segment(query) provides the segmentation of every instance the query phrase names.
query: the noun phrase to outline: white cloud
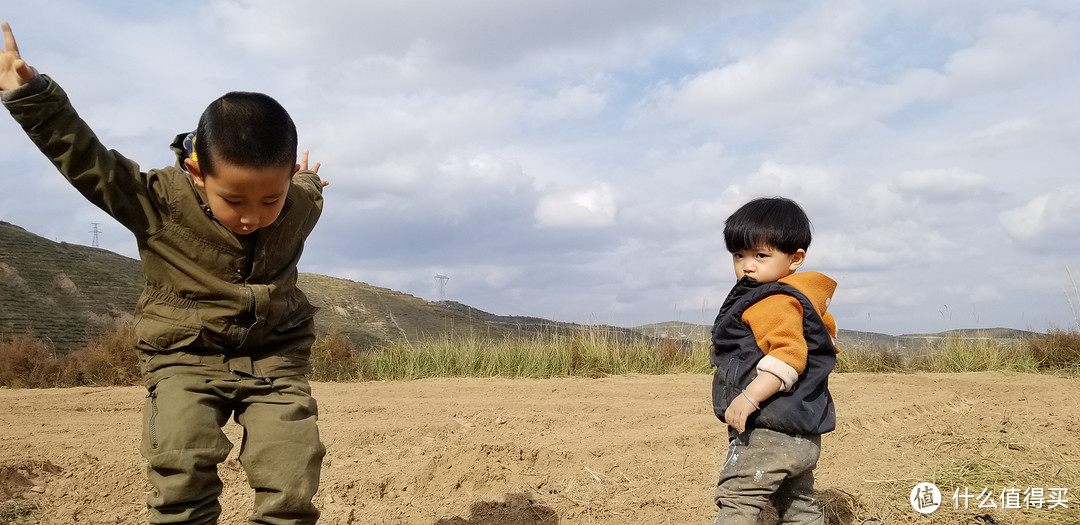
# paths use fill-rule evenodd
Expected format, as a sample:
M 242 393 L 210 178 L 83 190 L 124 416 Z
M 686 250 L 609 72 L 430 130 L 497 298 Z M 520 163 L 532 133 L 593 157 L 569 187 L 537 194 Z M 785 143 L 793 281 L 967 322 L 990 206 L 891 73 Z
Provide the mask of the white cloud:
M 1058 68 L 1062 61 L 1074 56 L 1077 49 L 1076 33 L 1080 28 L 1075 16 L 1062 18 L 1048 13 L 1041 13 L 1028 8 L 1015 11 L 991 15 L 981 26 L 976 41 L 970 46 L 957 51 L 949 58 L 944 70 L 961 91 L 1010 88 L 1032 82 Z
M 527 102 L 524 113 L 533 118 L 540 121 L 556 121 L 568 119 L 576 120 L 590 118 L 605 108 L 608 96 L 596 86 L 580 85 L 565 86 L 561 88 L 550 98 Z
M 896 177 L 891 185 L 892 189 L 899 193 L 933 200 L 948 199 L 972 199 L 990 188 L 990 180 L 985 175 L 958 168 L 949 169 L 933 169 L 910 171 L 901 174 Z
M 729 185 L 722 195 L 723 201 L 733 205 L 732 212 L 739 205 L 753 198 L 779 196 L 790 198 L 800 203 L 805 208 L 817 205 L 828 206 L 836 206 L 836 195 L 835 175 L 825 168 L 814 166 L 787 165 L 772 161 L 766 161 L 753 173 L 748 176 L 744 182 Z
M 585 187 L 565 189 L 545 195 L 537 205 L 534 216 L 539 227 L 576 228 L 593 228 L 610 226 L 615 223 L 617 212 L 616 200 L 612 188 L 606 184 L 596 183 Z
M 1050 193 L 1035 197 L 1022 206 L 1002 212 L 999 216 L 1001 224 L 1012 239 L 1024 243 L 1033 243 L 1043 246 L 1051 247 L 1056 246 L 1061 249 L 1068 249 L 1067 244 L 1072 244 L 1080 237 L 1080 233 L 1075 226 L 1080 223 L 1080 185 L 1066 185 Z

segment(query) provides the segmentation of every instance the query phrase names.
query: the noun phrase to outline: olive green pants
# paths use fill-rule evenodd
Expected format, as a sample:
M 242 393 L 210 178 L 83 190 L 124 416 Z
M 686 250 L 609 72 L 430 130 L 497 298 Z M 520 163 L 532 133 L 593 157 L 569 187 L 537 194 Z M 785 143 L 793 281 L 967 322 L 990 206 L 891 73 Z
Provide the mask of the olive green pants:
M 324 447 L 320 441 L 317 426 L 317 407 L 305 376 L 296 376 L 270 380 L 245 377 L 223 380 L 178 373 L 165 378 L 149 388 L 143 411 L 143 431 L 141 451 L 148 463 L 148 475 L 153 489 L 147 497 L 151 524 L 216 524 L 222 509 L 218 500 L 223 487 L 217 471 L 217 465 L 226 459 L 233 445 L 221 430 L 231 416 L 243 429 L 239 460 L 255 493 L 254 512 L 247 523 L 280 525 L 315 524 L 320 514 L 311 501 L 318 487 Z

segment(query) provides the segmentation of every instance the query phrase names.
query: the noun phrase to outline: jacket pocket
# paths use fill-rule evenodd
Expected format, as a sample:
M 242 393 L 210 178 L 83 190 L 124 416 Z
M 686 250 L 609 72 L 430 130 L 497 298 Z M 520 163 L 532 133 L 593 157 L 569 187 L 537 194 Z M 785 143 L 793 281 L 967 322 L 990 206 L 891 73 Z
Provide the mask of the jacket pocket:
M 302 304 L 295 308 L 293 304 L 289 305 L 292 312 L 291 315 L 286 316 L 273 326 L 273 330 L 278 333 L 286 333 L 299 327 L 313 318 L 318 310 L 318 308 L 307 303 L 306 297 Z
M 142 351 L 155 353 L 172 351 L 189 346 L 199 338 L 203 329 L 202 325 L 198 321 L 198 313 L 195 309 L 178 307 L 158 302 L 151 301 L 144 304 L 133 327 L 137 348 Z
M 723 361 L 722 366 L 718 366 L 714 374 L 714 382 L 712 391 L 713 397 L 714 412 L 716 416 L 726 423 L 724 419 L 724 413 L 733 400 L 741 390 L 738 384 L 739 372 L 738 367 L 740 362 L 735 358 L 730 358 Z

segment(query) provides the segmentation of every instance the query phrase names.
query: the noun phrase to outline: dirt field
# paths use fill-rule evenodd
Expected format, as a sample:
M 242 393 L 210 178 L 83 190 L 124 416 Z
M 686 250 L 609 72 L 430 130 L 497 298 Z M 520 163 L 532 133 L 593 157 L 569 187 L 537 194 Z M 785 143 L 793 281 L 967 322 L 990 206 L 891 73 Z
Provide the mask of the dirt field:
M 708 374 L 541 380 L 461 379 L 314 385 L 322 413 L 320 425 L 328 452 L 318 499 L 327 524 L 523 525 L 530 524 L 707 524 L 716 513 L 710 496 L 726 447 L 726 428 L 711 414 Z M 844 523 L 972 523 L 987 524 L 1080 523 L 1080 381 L 1045 375 L 978 373 L 939 375 L 837 374 L 830 385 L 837 401 L 838 429 L 824 437 L 816 489 Z M 137 446 L 143 389 L 135 387 L 0 391 L 0 524 L 144 524 L 143 494 L 148 488 Z M 235 454 L 220 469 L 226 484 L 222 524 L 243 524 L 253 500 Z M 953 490 L 967 488 L 976 496 L 983 490 L 986 471 L 1016 480 L 1008 486 L 991 486 L 999 509 L 977 508 L 978 498 L 970 499 L 969 510 L 954 509 Z M 907 499 L 914 485 L 933 479 L 941 483 L 942 507 L 928 517 L 916 513 Z M 997 496 L 1005 489 L 1047 488 L 1043 509 L 1017 509 Z M 1066 500 L 1050 510 L 1050 488 L 1067 488 Z M 240 428 L 232 423 L 225 430 L 236 442 Z

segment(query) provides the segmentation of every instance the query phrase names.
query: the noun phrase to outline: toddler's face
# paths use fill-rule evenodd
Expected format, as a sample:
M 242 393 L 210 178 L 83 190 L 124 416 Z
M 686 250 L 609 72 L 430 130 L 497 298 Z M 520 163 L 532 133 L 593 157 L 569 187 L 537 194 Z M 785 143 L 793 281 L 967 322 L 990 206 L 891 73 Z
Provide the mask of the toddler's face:
M 802 263 L 805 256 L 805 251 L 801 249 L 794 254 L 787 254 L 768 246 L 759 246 L 752 249 L 743 250 L 732 253 L 734 268 L 737 280 L 747 276 L 758 282 L 774 282 L 793 273 Z
M 209 206 L 216 220 L 233 232 L 240 235 L 246 235 L 273 223 L 281 213 L 291 184 L 292 176 L 295 171 L 292 166 L 282 166 L 255 168 L 241 167 L 217 160 L 214 164 L 214 174 L 202 174 L 196 169 L 191 170 L 195 184 L 206 191 Z

